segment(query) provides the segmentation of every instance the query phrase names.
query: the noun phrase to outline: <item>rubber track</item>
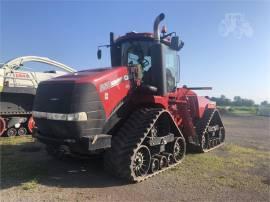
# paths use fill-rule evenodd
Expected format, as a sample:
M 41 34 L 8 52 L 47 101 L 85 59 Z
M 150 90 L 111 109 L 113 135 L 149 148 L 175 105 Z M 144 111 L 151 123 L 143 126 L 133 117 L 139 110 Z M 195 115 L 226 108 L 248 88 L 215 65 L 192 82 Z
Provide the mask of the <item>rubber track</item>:
M 213 110 L 208 109 L 206 112 L 205 116 L 204 116 L 201 124 L 200 125 L 198 132 L 198 134 L 202 134 L 202 137 L 207 131 L 207 129 L 210 124 L 212 119 L 216 112 L 217 113 L 219 117 L 220 119 L 220 117 L 219 113 L 217 109 L 213 109 Z M 208 149 L 204 149 L 200 148 L 200 152 L 208 152 L 221 146 L 225 144 L 224 142 L 222 143 L 221 143 L 213 147 Z M 222 126 L 224 129 L 223 123 Z
M 170 166 L 151 174 L 141 177 L 137 177 L 133 175 L 131 166 L 132 158 L 137 148 L 141 145 L 151 129 L 159 117 L 163 113 L 170 113 L 164 109 L 148 108 L 142 108 L 132 114 L 124 124 L 118 132 L 112 139 L 112 145 L 111 149 L 106 152 L 104 158 L 104 166 L 107 171 L 114 175 L 118 177 L 124 178 L 130 181 L 135 182 L 140 182 L 158 174 L 181 163 L 184 158 L 180 161 Z

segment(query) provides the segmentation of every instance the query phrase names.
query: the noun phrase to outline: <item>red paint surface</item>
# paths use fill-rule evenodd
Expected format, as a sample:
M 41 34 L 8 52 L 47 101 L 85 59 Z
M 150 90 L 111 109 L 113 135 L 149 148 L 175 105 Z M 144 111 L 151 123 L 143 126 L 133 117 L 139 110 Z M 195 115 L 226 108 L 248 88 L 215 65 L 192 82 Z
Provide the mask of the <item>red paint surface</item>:
M 29 132 L 32 133 L 33 133 L 33 129 L 37 126 L 35 126 L 35 122 L 33 118 L 33 116 L 31 116 L 28 121 L 28 124 L 27 124 Z
M 2 136 L 2 135 L 6 129 L 6 124 L 5 120 L 1 117 L 0 118 L 0 136 Z
M 53 79 L 49 80 L 52 82 L 55 81 L 59 82 L 60 81 L 72 81 L 79 84 L 80 83 L 91 83 L 95 86 L 98 93 L 99 93 L 100 99 L 103 103 L 104 108 L 107 119 L 108 118 L 113 110 L 120 102 L 124 97 L 126 97 L 130 89 L 130 81 L 128 80 L 121 80 L 120 84 L 103 91 L 100 90 L 100 86 L 106 83 L 109 83 L 120 78 L 123 78 L 126 74 L 128 77 L 128 69 L 125 67 L 116 67 L 114 68 L 100 69 L 84 71 L 79 72 L 71 74 L 69 74 Z M 108 99 L 105 99 L 105 92 L 108 96 Z
M 194 121 L 201 118 L 207 108 L 216 108 L 215 103 L 212 102 L 204 97 L 197 96 L 195 92 L 189 89 L 185 88 L 178 88 L 175 92 L 169 93 L 165 96 L 144 95 L 142 94 L 131 93 L 131 102 L 136 105 L 147 105 L 160 107 L 168 110 L 172 115 L 176 124 L 178 125 L 180 129 L 183 129 L 183 133 L 187 136 L 195 136 Z M 123 80 L 117 85 L 112 87 L 105 90 L 101 90 L 101 85 L 114 81 L 125 76 L 129 75 L 128 68 L 126 67 L 113 67 L 115 68 L 100 69 L 94 70 L 82 71 L 77 73 L 66 75 L 50 80 L 51 81 L 73 81 L 76 83 L 92 83 L 96 88 L 104 107 L 106 118 L 110 116 L 115 107 L 132 91 L 131 84 L 131 80 Z

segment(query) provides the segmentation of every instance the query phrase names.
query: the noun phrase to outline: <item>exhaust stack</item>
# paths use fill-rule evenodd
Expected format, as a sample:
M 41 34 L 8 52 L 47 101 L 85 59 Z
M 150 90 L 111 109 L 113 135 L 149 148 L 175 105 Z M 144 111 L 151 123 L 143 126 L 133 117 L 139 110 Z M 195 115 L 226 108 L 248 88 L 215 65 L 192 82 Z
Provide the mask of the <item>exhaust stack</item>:
M 159 25 L 162 20 L 164 20 L 165 16 L 164 12 L 163 14 L 162 12 L 161 14 L 157 16 L 154 22 L 154 29 L 153 27 L 154 31 L 154 36 L 155 40 L 160 41 L 160 36 Z

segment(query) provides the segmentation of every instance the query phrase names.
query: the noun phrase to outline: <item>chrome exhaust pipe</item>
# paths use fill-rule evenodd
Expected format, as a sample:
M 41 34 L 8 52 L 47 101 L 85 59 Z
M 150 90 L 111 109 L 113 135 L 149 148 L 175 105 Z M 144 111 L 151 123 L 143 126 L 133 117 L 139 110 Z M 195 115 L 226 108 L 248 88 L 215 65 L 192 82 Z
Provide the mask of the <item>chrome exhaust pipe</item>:
M 161 14 L 157 16 L 154 22 L 154 29 L 153 27 L 154 32 L 154 36 L 155 40 L 160 41 L 160 36 L 159 25 L 162 20 L 164 20 L 165 16 L 164 12 L 163 14 L 162 12 Z

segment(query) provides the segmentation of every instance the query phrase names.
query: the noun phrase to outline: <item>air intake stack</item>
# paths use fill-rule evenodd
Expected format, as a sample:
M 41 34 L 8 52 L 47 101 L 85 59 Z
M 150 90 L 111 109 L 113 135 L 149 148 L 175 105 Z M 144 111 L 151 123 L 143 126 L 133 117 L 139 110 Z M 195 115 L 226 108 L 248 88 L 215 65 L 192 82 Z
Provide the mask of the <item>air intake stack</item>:
M 154 22 L 154 29 L 153 27 L 154 32 L 154 36 L 155 40 L 160 41 L 160 36 L 159 25 L 162 20 L 164 20 L 165 16 L 164 12 L 163 14 L 162 12 L 161 14 L 157 16 Z

